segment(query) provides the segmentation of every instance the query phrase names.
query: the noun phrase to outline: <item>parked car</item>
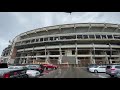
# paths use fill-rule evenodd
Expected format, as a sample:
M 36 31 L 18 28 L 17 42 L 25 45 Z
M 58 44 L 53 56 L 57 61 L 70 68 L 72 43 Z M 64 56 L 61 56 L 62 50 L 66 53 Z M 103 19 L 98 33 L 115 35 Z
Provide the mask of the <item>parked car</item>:
M 106 66 L 101 65 L 103 66 L 100 65 L 99 67 L 98 65 L 96 66 L 90 67 L 89 70 L 91 72 L 96 72 L 94 73 L 102 72 L 106 72 Z
M 28 70 L 28 68 L 24 66 L 8 66 L 9 69 L 19 69 Z
M 26 67 L 30 70 L 36 70 L 40 72 L 41 73 L 43 73 L 44 69 L 44 66 L 41 64 L 33 64 L 31 65 L 26 65 Z
M 119 71 L 116 75 L 117 78 L 120 78 L 120 73 Z
M 7 62 L 6 64 L 4 63 L 0 63 L 0 78 L 28 78 L 28 75 L 26 74 L 26 70 L 20 68 L 16 68 L 12 69 L 8 68 Z
M 87 70 L 89 71 L 89 68 L 96 66 L 99 66 L 96 64 L 91 64 L 87 66 Z
M 108 65 L 106 68 L 106 74 L 110 75 L 112 77 L 119 77 L 120 69 L 120 65 Z
M 57 65 L 49 64 L 43 64 L 43 66 L 47 69 L 57 69 L 59 67 Z
M 36 78 L 40 76 L 41 74 L 39 71 L 35 70 L 29 70 L 27 67 L 23 66 L 10 66 L 7 68 L 12 69 L 21 69 L 26 70 L 26 74 L 27 74 L 29 78 Z
M 30 78 L 37 78 L 42 74 L 38 71 L 34 70 L 27 70 L 26 73 L 29 77 Z

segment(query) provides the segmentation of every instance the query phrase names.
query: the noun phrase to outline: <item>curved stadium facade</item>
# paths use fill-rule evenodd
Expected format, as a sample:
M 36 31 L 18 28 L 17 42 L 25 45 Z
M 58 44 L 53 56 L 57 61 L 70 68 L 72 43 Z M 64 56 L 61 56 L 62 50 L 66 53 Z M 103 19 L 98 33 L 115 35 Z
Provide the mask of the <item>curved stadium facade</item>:
M 47 62 L 55 64 L 61 64 L 65 63 L 74 64 L 78 64 L 84 66 L 85 66 L 88 64 L 95 64 L 101 63 L 105 64 L 112 63 L 120 63 L 120 26 L 119 24 L 101 23 L 77 23 L 73 24 L 68 24 L 52 26 L 40 28 L 25 32 L 17 36 L 14 41 L 12 45 L 11 54 L 11 61 L 14 61 L 12 62 L 21 64 L 26 63 L 42 63 Z

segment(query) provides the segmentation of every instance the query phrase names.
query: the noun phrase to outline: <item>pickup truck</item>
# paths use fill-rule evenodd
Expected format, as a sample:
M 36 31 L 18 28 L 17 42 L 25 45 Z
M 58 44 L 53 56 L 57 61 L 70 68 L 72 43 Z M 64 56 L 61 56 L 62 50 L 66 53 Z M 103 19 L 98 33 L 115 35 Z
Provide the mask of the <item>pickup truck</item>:
M 22 69 L 9 69 L 7 64 L 3 63 L 0 63 L 0 78 L 28 78 L 28 75 L 26 74 L 26 70 Z

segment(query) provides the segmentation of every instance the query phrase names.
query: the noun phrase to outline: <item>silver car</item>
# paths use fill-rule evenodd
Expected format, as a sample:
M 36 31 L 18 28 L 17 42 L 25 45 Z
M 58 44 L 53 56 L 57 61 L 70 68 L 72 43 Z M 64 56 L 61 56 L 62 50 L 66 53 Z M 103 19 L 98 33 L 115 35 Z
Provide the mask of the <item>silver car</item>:
M 118 77 L 120 72 L 120 65 L 108 65 L 106 68 L 106 74 L 110 75 L 112 77 Z

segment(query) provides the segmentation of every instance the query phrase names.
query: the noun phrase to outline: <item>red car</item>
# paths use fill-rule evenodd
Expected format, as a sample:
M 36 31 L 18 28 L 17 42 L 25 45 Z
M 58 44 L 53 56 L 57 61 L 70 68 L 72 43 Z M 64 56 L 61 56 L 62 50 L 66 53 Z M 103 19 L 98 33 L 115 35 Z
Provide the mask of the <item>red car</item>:
M 43 64 L 43 65 L 46 69 L 50 68 L 53 69 L 57 69 L 59 67 L 57 65 L 49 64 Z

